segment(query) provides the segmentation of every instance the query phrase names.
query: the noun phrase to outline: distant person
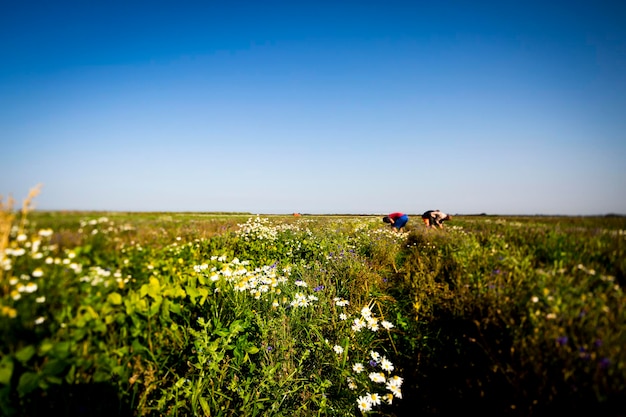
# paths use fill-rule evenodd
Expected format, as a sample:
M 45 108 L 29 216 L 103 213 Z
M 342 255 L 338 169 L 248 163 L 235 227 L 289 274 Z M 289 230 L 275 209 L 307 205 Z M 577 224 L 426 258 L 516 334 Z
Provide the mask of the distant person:
M 392 228 L 394 228 L 398 231 L 402 231 L 402 229 L 407 223 L 409 219 L 408 215 L 400 212 L 395 212 L 383 217 L 383 222 L 390 224 Z
M 451 216 L 438 210 L 430 210 L 423 213 L 421 217 L 424 223 L 428 227 L 433 227 L 443 229 L 443 222 L 451 220 L 452 218 Z

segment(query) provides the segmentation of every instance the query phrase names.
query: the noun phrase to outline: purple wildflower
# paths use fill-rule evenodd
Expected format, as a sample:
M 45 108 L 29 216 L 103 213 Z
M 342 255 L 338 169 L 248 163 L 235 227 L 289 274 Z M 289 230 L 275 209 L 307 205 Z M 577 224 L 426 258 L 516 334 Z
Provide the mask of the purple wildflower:
M 607 369 L 611 362 L 609 358 L 605 357 L 603 357 L 599 362 L 599 366 L 603 369 Z

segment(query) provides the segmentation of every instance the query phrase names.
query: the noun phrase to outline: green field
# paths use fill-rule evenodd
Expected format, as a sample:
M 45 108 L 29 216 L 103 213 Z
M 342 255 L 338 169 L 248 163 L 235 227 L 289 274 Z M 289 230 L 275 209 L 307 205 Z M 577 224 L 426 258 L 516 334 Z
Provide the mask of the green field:
M 9 416 L 68 415 L 105 416 L 249 416 L 458 415 L 472 410 L 484 415 L 537 416 L 560 414 L 626 416 L 626 315 L 623 289 L 626 282 L 626 217 L 457 216 L 442 230 L 426 229 L 417 215 L 412 215 L 405 233 L 395 233 L 376 216 L 257 216 L 244 213 L 175 213 L 13 212 L 5 208 L 0 219 L 0 344 L 0 414 Z

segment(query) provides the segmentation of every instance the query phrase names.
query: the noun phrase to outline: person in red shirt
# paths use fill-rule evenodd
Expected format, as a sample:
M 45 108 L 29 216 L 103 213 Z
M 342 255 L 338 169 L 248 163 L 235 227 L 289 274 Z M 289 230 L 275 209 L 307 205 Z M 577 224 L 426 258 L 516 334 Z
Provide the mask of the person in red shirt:
M 383 217 L 383 222 L 390 224 L 392 228 L 394 228 L 398 231 L 402 231 L 402 229 L 407 223 L 409 219 L 408 215 L 400 212 L 395 212 Z

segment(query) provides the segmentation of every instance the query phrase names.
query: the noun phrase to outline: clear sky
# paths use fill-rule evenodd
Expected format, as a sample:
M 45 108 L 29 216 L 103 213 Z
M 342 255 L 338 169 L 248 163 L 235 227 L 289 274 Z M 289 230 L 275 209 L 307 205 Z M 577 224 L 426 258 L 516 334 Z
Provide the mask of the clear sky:
M 420 213 L 431 208 L 450 213 L 527 214 L 626 214 L 626 1 L 475 0 L 285 1 L 52 1 L 0 0 L 0 195 L 22 199 L 35 184 L 44 184 L 36 208 L 45 210 L 168 211 L 244 211 L 254 213 Z

